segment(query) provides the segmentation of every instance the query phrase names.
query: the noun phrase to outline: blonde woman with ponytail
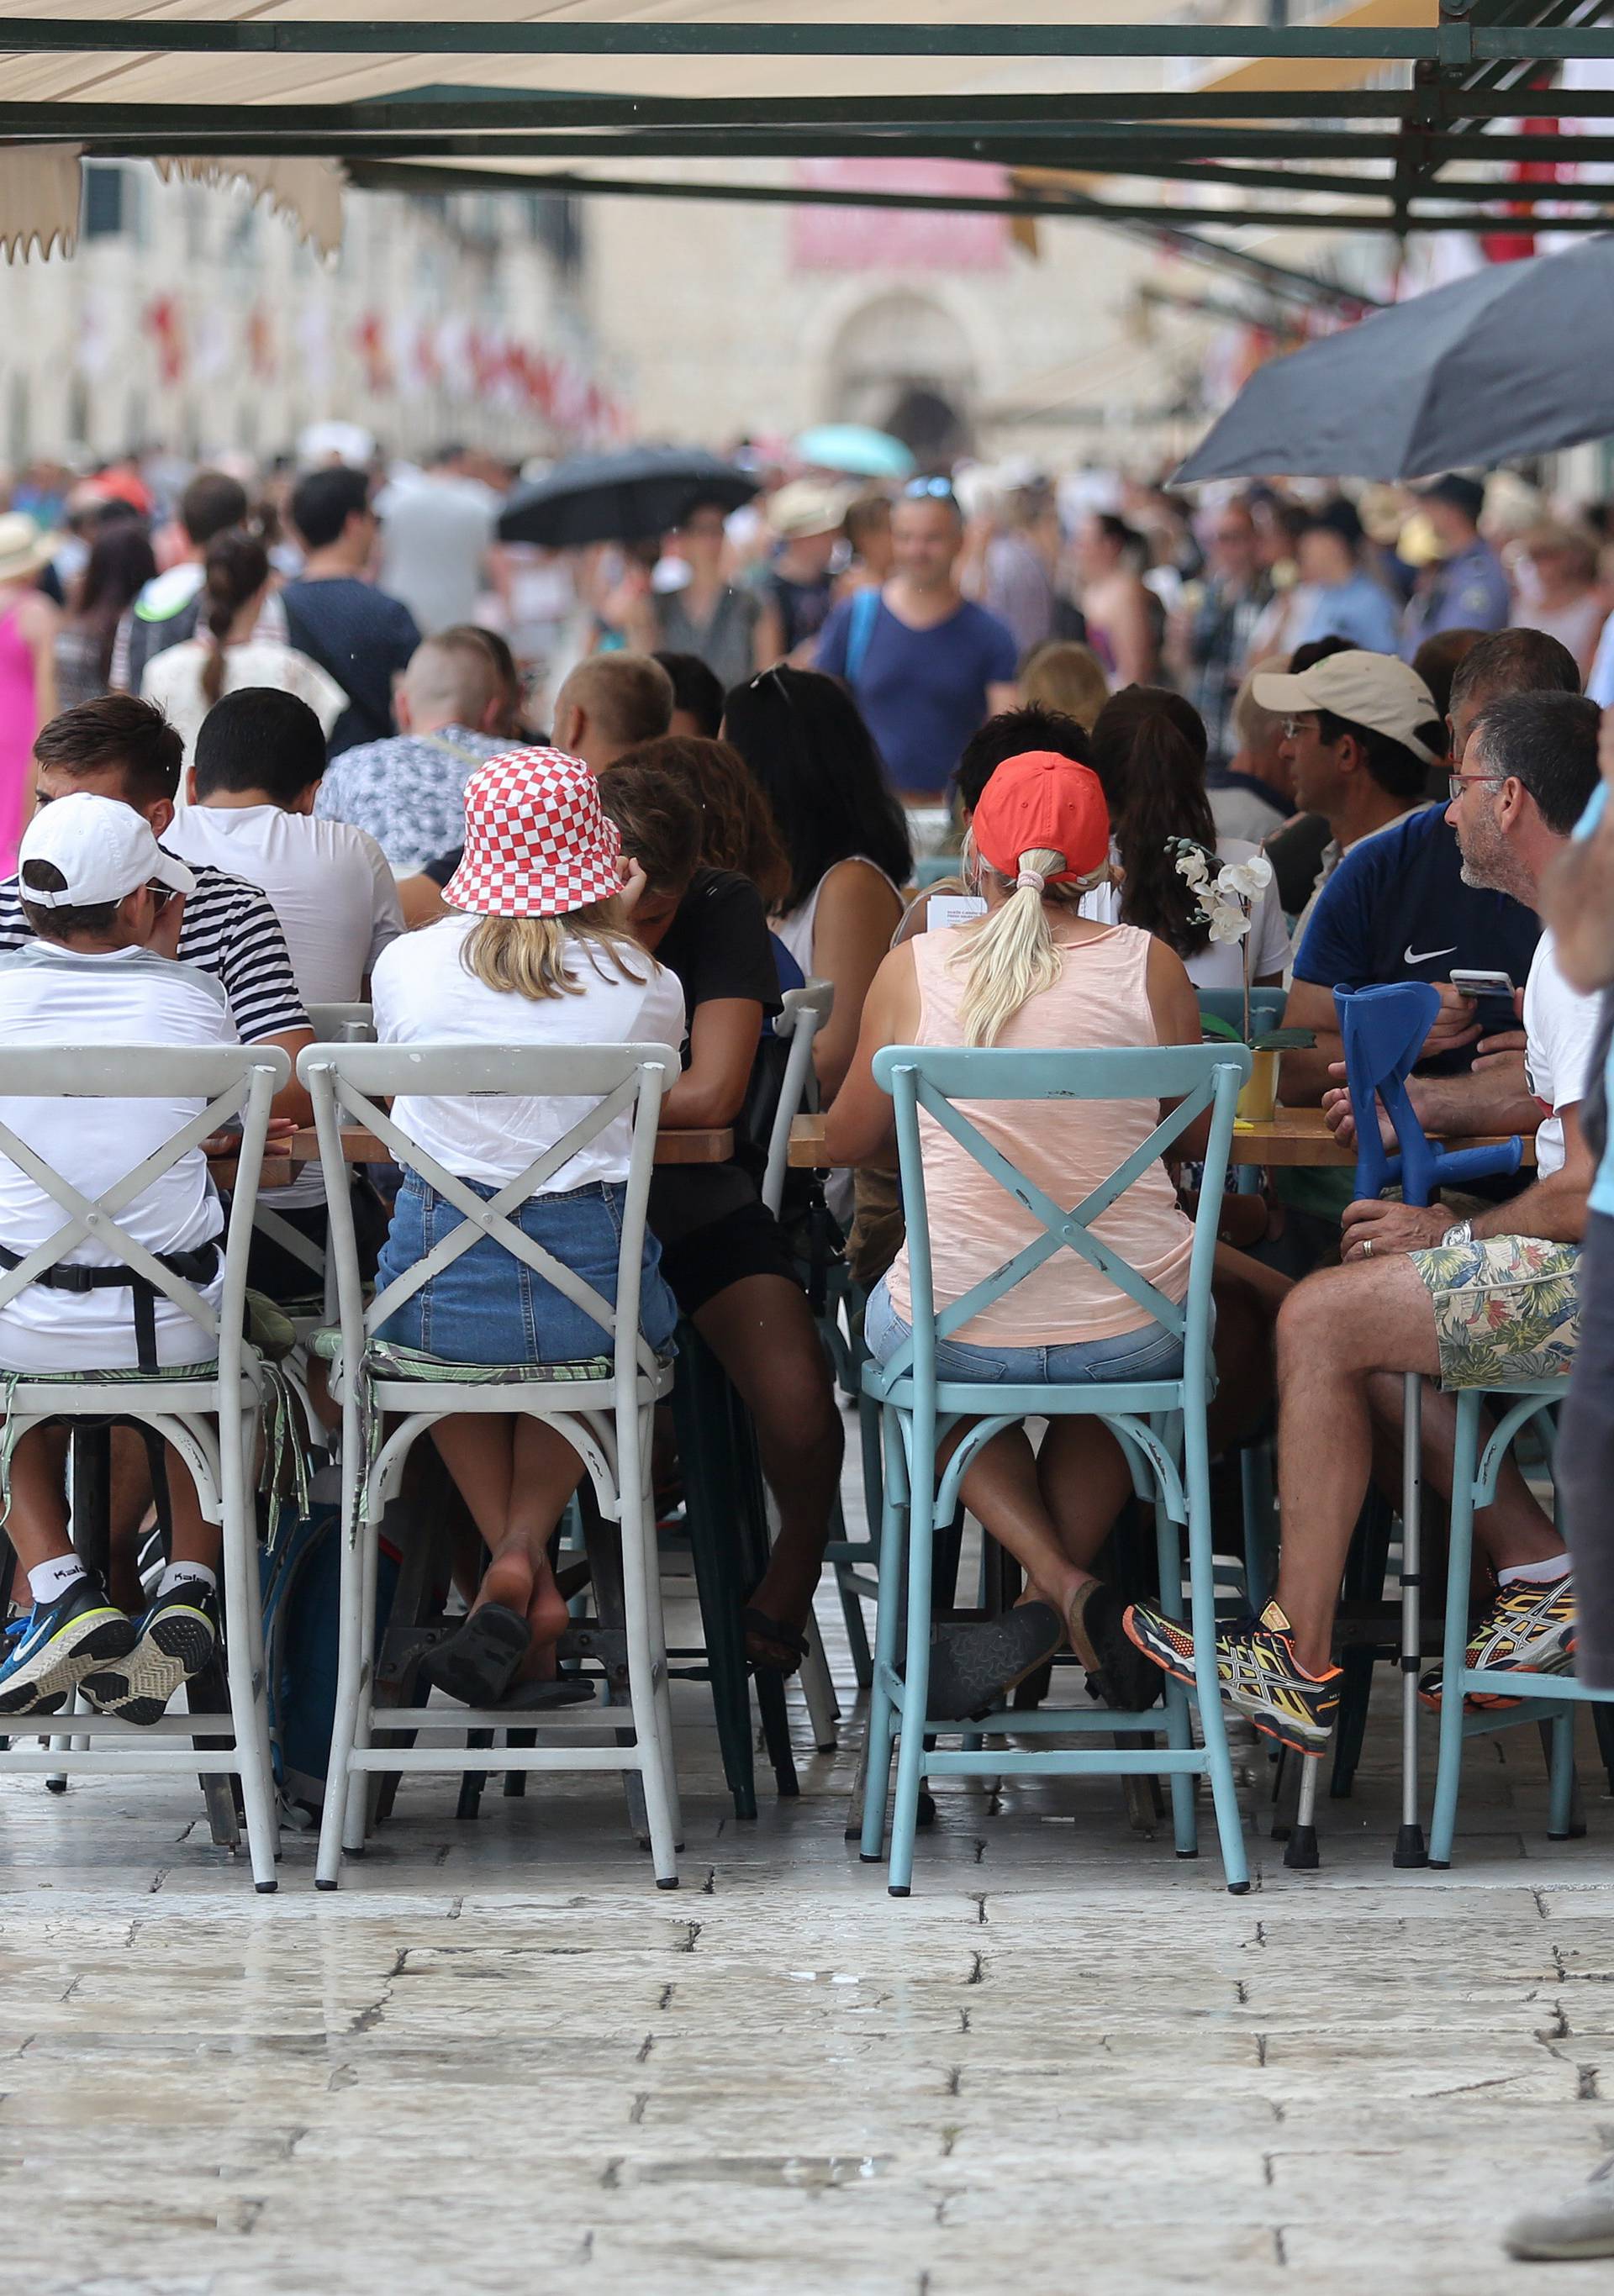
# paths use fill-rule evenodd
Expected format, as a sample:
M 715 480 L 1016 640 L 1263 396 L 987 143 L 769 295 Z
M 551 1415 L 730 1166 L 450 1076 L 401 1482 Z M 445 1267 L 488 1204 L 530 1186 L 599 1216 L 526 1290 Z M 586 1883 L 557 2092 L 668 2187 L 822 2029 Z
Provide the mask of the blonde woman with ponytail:
M 972 821 L 965 867 L 988 904 L 983 918 L 902 943 L 885 958 L 868 996 L 857 1054 L 826 1119 L 826 1160 L 837 1164 L 894 1163 L 893 1102 L 872 1080 L 874 1054 L 890 1044 L 1113 1050 L 1200 1041 L 1198 1000 L 1176 952 L 1140 929 L 1085 919 L 1078 905 L 1107 876 L 1110 829 L 1102 790 L 1092 770 L 1051 752 L 1029 752 L 1000 764 L 984 788 Z M 1055 1418 L 1036 1455 L 1022 1425 L 984 1445 L 963 1480 L 964 1503 L 1018 1561 L 1027 1581 L 1023 1603 L 1003 1620 L 941 1628 L 932 1663 L 932 1711 L 960 1718 L 981 1709 L 1066 1644 L 1084 1663 L 1099 1694 L 1122 1710 L 1150 1705 L 1159 1690 L 1157 1672 L 1124 1637 L 1120 1601 L 1090 1568 L 1131 1489 L 1131 1474 L 1115 1437 L 1096 1418 Z M 1169 1378 L 1181 1371 L 1182 1344 L 1089 1263 L 1062 1250 L 936 1347 L 938 1376 L 959 1382 L 1094 1382 Z M 961 1112 L 1033 1183 L 1063 1205 L 1076 1205 L 1141 1143 L 1160 1118 L 1155 1102 L 964 1103 Z M 958 1300 L 1045 1231 L 928 1117 L 921 1115 L 933 1277 L 937 1309 Z M 1163 1163 L 1153 1164 L 1093 1225 L 1093 1232 L 1171 1300 L 1186 1296 L 1192 1232 Z M 865 1339 L 882 1362 L 910 1337 L 911 1301 L 906 1243 L 868 1304 Z M 1176 1153 L 1193 1155 L 1198 1127 L 1176 1144 Z
M 310 658 L 258 627 L 274 583 L 264 542 L 243 527 L 218 534 L 207 548 L 195 636 L 151 656 L 142 675 L 141 697 L 160 706 L 185 740 L 186 769 L 194 761 L 196 736 L 206 715 L 225 693 L 249 687 L 268 687 L 293 693 L 313 709 L 327 738 L 349 701 L 342 686 Z M 182 772 L 178 804 L 185 806 L 187 774 Z

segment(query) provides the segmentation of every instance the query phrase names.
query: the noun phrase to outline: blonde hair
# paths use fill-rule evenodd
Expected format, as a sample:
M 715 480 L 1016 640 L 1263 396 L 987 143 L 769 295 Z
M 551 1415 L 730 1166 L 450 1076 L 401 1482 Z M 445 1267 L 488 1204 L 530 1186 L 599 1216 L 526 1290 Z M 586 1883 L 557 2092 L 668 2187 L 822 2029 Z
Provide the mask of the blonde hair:
M 1033 882 L 1065 871 L 1067 857 L 1053 849 L 1029 849 L 1017 859 L 1021 881 L 1012 884 L 979 857 L 970 838 L 966 837 L 964 857 L 966 880 L 977 884 L 989 873 L 1007 888 L 1004 900 L 973 927 L 948 964 L 965 976 L 960 1012 L 964 1044 L 968 1047 L 992 1046 L 1008 1022 L 1030 999 L 1053 987 L 1061 977 L 1064 958 L 1051 934 L 1046 903 L 1075 907 L 1092 885 L 1108 873 L 1107 868 L 1083 880 L 1043 887 Z
M 538 1001 L 584 993 L 585 983 L 573 976 L 569 960 L 577 942 L 603 978 L 605 956 L 623 977 L 638 982 L 646 978 L 624 961 L 624 952 L 638 950 L 626 927 L 619 898 L 612 898 L 557 917 L 481 916 L 461 946 L 460 963 L 469 974 L 491 988 Z
M 1076 641 L 1048 640 L 1033 650 L 1023 666 L 1019 685 L 1025 703 L 1057 709 L 1072 718 L 1090 732 L 1109 696 L 1109 685 L 1098 656 L 1087 646 Z

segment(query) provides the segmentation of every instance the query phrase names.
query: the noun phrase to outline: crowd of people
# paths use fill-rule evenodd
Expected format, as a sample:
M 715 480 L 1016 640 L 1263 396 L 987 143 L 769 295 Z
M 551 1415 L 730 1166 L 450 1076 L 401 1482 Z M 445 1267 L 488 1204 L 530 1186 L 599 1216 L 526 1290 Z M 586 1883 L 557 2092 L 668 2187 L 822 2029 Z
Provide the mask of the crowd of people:
M 191 474 L 164 518 L 128 486 L 79 480 L 54 534 L 21 509 L 0 517 L 0 786 L 17 859 L 0 890 L 0 1024 L 12 1042 L 309 1043 L 311 1005 L 368 999 L 383 1042 L 681 1045 L 664 1125 L 732 1130 L 729 1160 L 657 1168 L 640 1292 L 644 1338 L 664 1349 L 685 1318 L 721 1361 L 753 1423 L 778 1532 L 745 1617 L 750 1664 L 786 1675 L 800 1665 L 839 1487 L 844 1439 L 797 1228 L 760 1191 L 785 992 L 822 978 L 836 1001 L 813 1047 L 832 1214 L 877 1360 L 907 1343 L 913 1303 L 881 1047 L 895 1044 L 1110 1048 L 1199 1042 L 1202 996 L 1262 987 L 1287 996 L 1283 1095 L 1352 1138 L 1334 990 L 1417 980 L 1438 995 L 1412 1093 L 1429 1132 L 1535 1135 L 1534 1172 L 1427 1210 L 1354 1194 L 1335 1170 L 1280 1172 L 1222 1207 L 1213 1442 L 1224 1448 L 1275 1421 L 1283 1544 L 1272 1601 L 1217 1637 L 1225 1695 L 1279 1743 L 1316 1755 L 1339 1704 L 1331 1631 L 1346 1551 L 1371 1481 L 1398 1490 L 1402 1378 L 1436 1382 L 1422 1423 L 1430 1480 L 1450 1478 L 1453 1390 L 1574 1366 L 1583 1271 L 1610 1258 L 1614 1190 L 1602 1118 L 1614 742 L 1598 730 L 1614 681 L 1596 527 L 1515 502 L 1500 533 L 1479 481 L 1453 475 L 1410 495 L 1223 491 L 1189 509 L 1165 491 L 960 472 L 880 490 L 786 472 L 740 514 L 695 498 L 674 530 L 568 562 L 538 652 L 493 535 L 497 489 L 452 452 L 406 478 L 325 462 L 265 497 L 227 470 Z M 1020 1568 L 1025 1595 L 1008 1620 L 939 1630 L 932 1710 L 965 1718 L 1067 1648 L 1105 1700 L 1134 1710 L 1194 1667 L 1190 1630 L 1151 1603 L 1124 1603 L 1105 1575 L 1107 1542 L 1131 1482 L 1116 1438 L 1086 1417 L 999 1434 L 970 1462 L 964 1498 Z M 171 1551 L 143 1584 L 137 1558 L 152 1479 L 137 1446 L 114 1456 L 111 1583 L 95 1584 L 68 1543 L 59 1441 L 46 1430 L 17 1447 L 6 1527 L 32 1594 L 0 1657 L 0 1713 L 37 1711 L 74 1685 L 109 1710 L 150 1719 L 212 1651 L 217 1546 L 173 1454 Z M 563 1439 L 527 1419 L 443 1420 L 432 1438 L 482 1539 L 461 1627 L 430 1660 L 440 1689 L 482 1707 L 555 1676 L 564 1611 L 551 1543 L 581 1465 Z M 1495 1580 L 1472 1624 L 1470 1663 L 1614 1681 L 1614 1586 L 1583 1532 L 1606 1469 L 1605 1318 L 1577 1368 L 1560 1475 L 1575 1548 L 1511 1465 L 1476 1526 Z M 1053 1260 L 945 1340 L 945 1375 L 964 1382 L 1173 1376 L 1183 1345 L 1099 1271 Z M 485 1239 L 416 1289 L 387 1339 L 468 1365 L 592 1357 L 605 1337 L 578 1305 Z M 1075 1201 L 1148 1136 L 1152 1108 L 1079 1101 L 984 1116 L 986 1132 L 1050 1197 Z M 490 1199 L 564 1127 L 557 1105 L 514 1097 L 399 1104 L 408 1128 L 444 1168 Z M 609 1298 L 628 1149 L 618 1127 L 541 1185 L 520 1215 L 532 1239 Z M 1011 1197 L 982 1205 L 967 1157 L 930 1128 L 927 1221 L 938 1297 L 958 1299 L 1039 1232 Z M 135 1362 L 136 1335 L 116 1292 L 39 1283 L 0 1310 L 0 1368 Z M 1099 1226 L 1168 1301 L 1185 1296 L 1190 1231 L 1181 1169 L 1157 1163 Z M 355 1177 L 355 1220 L 383 1282 L 426 1258 L 458 1215 L 417 1177 L 388 1199 Z M 145 1242 L 216 1275 L 219 1208 L 198 1151 L 146 1206 Z M 64 1128 L 42 1103 L 27 1122 L 89 1193 L 122 1139 Z M 48 1231 L 49 1201 L 0 1162 L 0 1248 L 15 1252 Z M 307 1266 L 266 1232 L 250 1280 L 283 1304 L 308 1292 Z M 268 1201 L 316 1242 L 327 1212 L 317 1167 Z M 182 1317 L 157 1313 L 157 1360 L 201 1344 Z M 291 1081 L 276 1120 L 307 1121 L 307 1095 Z

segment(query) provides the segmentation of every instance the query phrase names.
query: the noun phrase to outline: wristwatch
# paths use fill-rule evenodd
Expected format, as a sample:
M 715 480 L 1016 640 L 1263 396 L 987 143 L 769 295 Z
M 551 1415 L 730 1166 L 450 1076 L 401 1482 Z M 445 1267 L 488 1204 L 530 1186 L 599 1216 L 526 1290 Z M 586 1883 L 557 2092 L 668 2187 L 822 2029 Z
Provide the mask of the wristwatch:
M 1442 1247 L 1458 1247 L 1470 1245 L 1474 1240 L 1471 1219 L 1466 1218 L 1453 1226 L 1445 1231 L 1441 1239 Z

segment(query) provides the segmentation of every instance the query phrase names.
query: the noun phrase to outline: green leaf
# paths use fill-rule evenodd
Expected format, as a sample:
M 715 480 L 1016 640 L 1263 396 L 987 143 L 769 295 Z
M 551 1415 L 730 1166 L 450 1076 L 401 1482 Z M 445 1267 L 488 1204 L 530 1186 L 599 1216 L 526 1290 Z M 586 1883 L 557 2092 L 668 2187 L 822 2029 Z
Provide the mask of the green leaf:
M 1314 1030 L 1304 1028 L 1280 1028 L 1252 1037 L 1250 1048 L 1256 1052 L 1314 1048 L 1316 1041 Z

